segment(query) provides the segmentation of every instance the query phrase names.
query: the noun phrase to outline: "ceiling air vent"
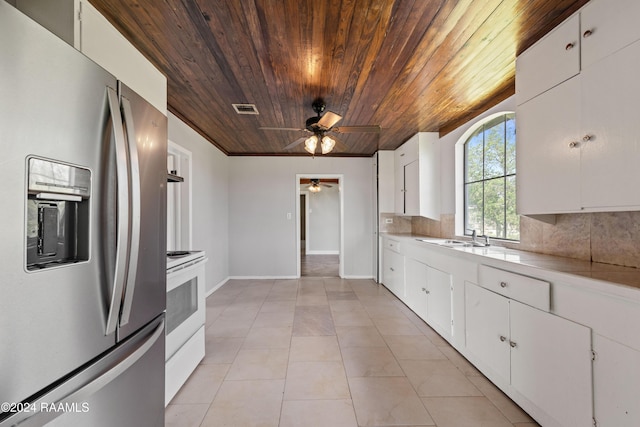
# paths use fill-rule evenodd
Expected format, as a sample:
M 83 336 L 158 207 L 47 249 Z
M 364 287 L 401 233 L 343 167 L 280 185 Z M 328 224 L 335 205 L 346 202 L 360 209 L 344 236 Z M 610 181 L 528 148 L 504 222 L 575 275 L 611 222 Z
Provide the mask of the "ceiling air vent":
M 241 114 L 258 115 L 259 113 L 255 105 L 253 104 L 232 104 L 233 107 L 237 113 L 237 114 Z

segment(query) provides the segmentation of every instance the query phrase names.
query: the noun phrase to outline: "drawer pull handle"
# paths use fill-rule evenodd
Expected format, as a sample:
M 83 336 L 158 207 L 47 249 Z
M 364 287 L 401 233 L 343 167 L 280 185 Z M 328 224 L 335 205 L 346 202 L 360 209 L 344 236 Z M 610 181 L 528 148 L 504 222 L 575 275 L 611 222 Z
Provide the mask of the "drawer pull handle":
M 583 38 L 587 38 L 591 36 L 593 34 L 592 30 L 586 30 L 583 34 Z
M 565 46 L 565 50 L 569 51 L 570 50 L 576 45 L 573 43 L 569 43 Z
M 392 271 L 395 271 L 393 267 L 390 267 L 391 272 Z
M 502 342 L 506 341 L 506 337 L 501 335 L 499 338 L 501 342 Z
M 517 344 L 515 342 L 511 341 L 509 343 L 511 347 L 512 348 L 516 348 L 517 346 Z
M 500 281 L 500 285 L 502 288 L 506 288 L 507 287 L 507 283 L 503 281 L 501 283 Z

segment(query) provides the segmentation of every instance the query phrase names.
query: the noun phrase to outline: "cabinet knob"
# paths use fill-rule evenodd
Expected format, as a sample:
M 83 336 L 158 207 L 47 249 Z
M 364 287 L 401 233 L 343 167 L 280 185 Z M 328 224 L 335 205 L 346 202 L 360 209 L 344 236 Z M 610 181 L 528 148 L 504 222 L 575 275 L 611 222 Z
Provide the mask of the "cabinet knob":
M 517 346 L 517 344 L 515 342 L 511 341 L 509 343 L 512 348 L 516 348 Z
M 506 288 L 507 287 L 507 283 L 505 282 L 500 282 L 500 286 L 503 288 Z
M 420 289 L 424 292 L 426 292 L 426 288 L 425 289 L 424 287 Z
M 572 141 L 568 144 L 569 148 L 575 148 L 579 145 L 577 141 Z
M 391 272 L 392 271 L 395 271 L 393 267 L 390 267 Z
M 501 342 L 502 342 L 506 341 L 506 337 L 501 335 L 499 338 Z
M 592 136 L 590 135 L 586 135 L 581 139 L 585 142 L 589 141 L 590 139 L 591 141 Z
M 587 38 L 591 36 L 593 34 L 592 30 L 586 30 L 583 34 L 583 38 Z
M 573 43 L 569 43 L 565 46 L 565 50 L 570 51 L 568 50 L 574 49 L 572 48 L 576 45 Z

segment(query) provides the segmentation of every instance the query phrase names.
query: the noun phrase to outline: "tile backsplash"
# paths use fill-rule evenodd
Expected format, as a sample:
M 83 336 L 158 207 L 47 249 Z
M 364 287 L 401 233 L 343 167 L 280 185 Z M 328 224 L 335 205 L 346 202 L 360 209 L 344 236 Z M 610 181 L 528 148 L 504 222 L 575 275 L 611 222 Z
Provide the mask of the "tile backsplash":
M 556 215 L 556 224 L 550 224 L 527 217 L 521 217 L 520 227 L 521 239 L 519 243 L 498 243 L 499 245 L 521 250 L 610 264 L 640 268 L 640 212 L 629 212 L 566 214 Z M 404 217 L 391 214 L 380 214 L 380 230 L 395 233 L 411 233 L 419 235 L 447 238 L 455 238 L 455 215 L 451 214 L 442 215 L 440 221 L 419 217 Z M 385 218 L 393 218 L 393 223 L 389 224 L 385 222 Z

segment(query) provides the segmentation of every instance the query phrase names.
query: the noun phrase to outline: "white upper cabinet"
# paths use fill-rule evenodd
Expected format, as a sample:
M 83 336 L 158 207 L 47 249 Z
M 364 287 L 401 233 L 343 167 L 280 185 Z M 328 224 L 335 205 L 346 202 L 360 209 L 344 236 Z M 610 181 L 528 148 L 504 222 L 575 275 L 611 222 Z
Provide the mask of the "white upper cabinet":
M 579 73 L 580 69 L 580 20 L 578 15 L 574 15 L 560 25 L 517 58 L 516 63 L 516 97 L 518 106 L 523 103 Z
M 16 0 L 16 7 L 69 44 L 73 46 L 124 83 L 144 98 L 165 115 L 167 111 L 167 81 L 165 76 L 149 61 L 123 36 L 86 0 Z
M 525 93 L 532 88 L 529 99 L 519 98 L 516 112 L 518 132 L 517 168 L 518 172 L 517 208 L 519 214 L 529 215 L 577 212 L 640 210 L 640 193 L 637 188 L 640 177 L 640 128 L 638 100 L 640 96 L 640 81 L 637 77 L 637 71 L 640 67 L 640 31 L 632 20 L 640 16 L 640 1 L 619 0 L 615 6 L 605 0 L 594 0 L 562 24 L 556 31 L 564 32 L 565 25 L 574 29 L 576 20 L 580 17 L 579 44 L 583 63 L 579 74 L 560 82 L 549 77 L 541 77 L 537 80 L 555 81 L 555 86 L 543 89 L 531 76 L 536 73 L 545 76 L 556 75 L 555 65 L 545 60 L 537 64 L 526 58 L 543 57 L 546 38 L 521 55 L 515 82 Z
M 395 187 L 395 213 L 400 215 L 419 216 L 440 220 L 440 158 L 439 137 L 437 133 L 431 133 L 420 132 L 411 138 L 395 151 L 394 167 L 395 171 L 394 183 Z
M 609 55 L 640 39 L 640 27 L 637 22 L 640 17 L 640 2 L 636 0 L 592 0 L 580 11 L 582 48 L 581 55 L 582 69 L 585 69 Z
M 518 176 L 517 180 L 516 203 L 518 213 L 526 215 L 571 212 L 580 211 L 580 148 L 577 141 L 580 134 L 580 76 L 576 76 L 539 96 L 517 107 L 516 113 L 517 141 L 516 168 Z
M 640 180 L 640 110 L 637 103 L 640 98 L 640 80 L 637 75 L 640 64 L 640 40 L 623 49 L 592 65 L 581 73 L 582 83 L 582 133 L 575 138 L 580 138 L 581 164 L 581 205 L 586 209 L 628 210 L 640 208 L 640 192 L 637 187 Z
M 395 192 L 394 183 L 394 151 L 385 150 L 377 151 L 377 164 L 378 168 L 377 173 L 378 205 L 379 212 L 387 213 L 391 213 L 395 212 L 395 203 L 394 196 Z

